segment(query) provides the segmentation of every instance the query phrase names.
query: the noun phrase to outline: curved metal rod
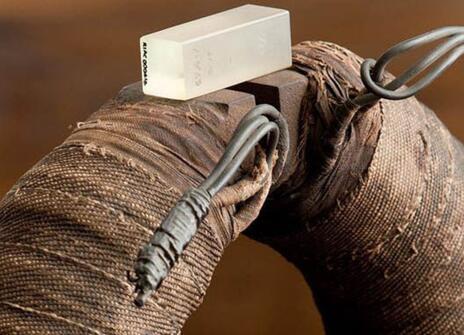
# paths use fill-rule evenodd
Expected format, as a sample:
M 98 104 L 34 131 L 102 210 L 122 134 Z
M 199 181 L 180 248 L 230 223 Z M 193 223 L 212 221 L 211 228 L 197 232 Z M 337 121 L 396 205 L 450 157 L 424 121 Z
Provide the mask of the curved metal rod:
M 357 105 L 360 106 L 372 103 L 381 98 L 393 100 L 399 100 L 411 97 L 431 83 L 464 54 L 464 27 L 457 26 L 441 28 L 421 35 L 402 42 L 391 48 L 380 57 L 378 61 L 371 59 L 366 59 L 361 66 L 361 78 L 369 93 L 361 94 L 352 101 Z M 446 41 L 431 51 L 428 55 L 421 59 L 395 79 L 383 87 L 379 83 L 382 79 L 386 66 L 396 57 L 406 52 L 446 37 Z M 444 60 L 436 66 L 427 74 L 412 86 L 400 91 L 396 90 L 421 73 L 444 56 Z
M 195 234 L 200 224 L 208 213 L 212 197 L 230 181 L 248 155 L 260 141 L 269 135 L 267 143 L 267 163 L 271 166 L 274 154 L 280 141 L 283 141 L 282 148 L 288 148 L 288 127 L 286 121 L 276 109 L 269 105 L 259 105 L 253 109 L 242 119 L 233 135 L 231 140 L 220 160 L 207 179 L 198 187 L 189 190 L 182 196 L 157 228 L 148 242 L 140 250 L 134 267 L 135 276 L 128 274 L 128 279 L 135 284 L 136 297 L 135 302 L 140 308 L 166 277 Z M 282 159 L 285 160 L 286 155 L 282 155 Z
M 268 151 L 267 162 L 271 164 L 273 150 L 275 151 L 280 138 L 283 143 L 283 147 L 288 147 L 288 127 L 280 112 L 272 106 L 267 104 L 262 104 L 255 107 L 242 118 L 233 134 L 231 139 L 221 159 L 201 186 L 214 196 L 219 188 L 217 186 L 211 187 L 223 182 L 216 181 L 223 175 L 227 175 L 226 170 L 233 161 L 241 149 L 240 149 L 252 135 L 253 131 L 257 129 L 262 125 L 271 122 L 275 123 L 280 129 L 278 136 L 274 140 Z
M 460 26 L 452 26 L 448 27 L 442 27 L 409 39 L 399 43 L 386 51 L 378 60 L 372 72 L 376 75 L 372 78 L 376 81 L 380 81 L 384 71 L 387 65 L 395 58 L 402 54 L 420 47 L 426 44 L 434 42 L 441 39 L 454 36 L 460 34 L 464 34 L 464 27 Z
M 211 172 L 207 179 L 202 183 L 202 187 L 208 190 L 210 187 L 224 171 L 226 168 L 234 158 L 237 153 L 244 144 L 250 135 L 260 126 L 269 122 L 267 118 L 261 115 L 257 115 L 256 117 L 247 119 L 246 122 L 241 122 L 235 131 L 220 160 Z
M 249 137 L 243 146 L 234 158 L 234 159 L 224 171 L 218 179 L 212 184 L 208 190 L 211 194 L 215 194 L 223 187 L 224 187 L 238 170 L 240 166 L 251 151 L 262 138 L 270 133 L 271 133 L 271 142 L 269 146 L 267 160 L 268 165 L 271 166 L 272 162 L 272 154 L 276 149 L 279 138 L 279 128 L 275 122 L 269 122 L 258 127 L 253 135 Z

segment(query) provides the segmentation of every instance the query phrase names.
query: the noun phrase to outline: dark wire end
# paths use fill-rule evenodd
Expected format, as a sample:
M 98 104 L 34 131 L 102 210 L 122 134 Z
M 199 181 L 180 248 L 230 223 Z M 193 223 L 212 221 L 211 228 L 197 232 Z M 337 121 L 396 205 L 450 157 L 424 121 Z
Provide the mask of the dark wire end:
M 196 188 L 186 192 L 171 210 L 160 226 L 154 233 L 150 240 L 139 252 L 135 267 L 135 276 L 128 279 L 135 284 L 135 291 L 137 295 L 135 299 L 135 304 L 141 308 L 150 296 L 159 286 L 194 235 L 200 223 L 208 213 L 211 200 L 210 194 L 205 190 L 201 188 Z
M 129 282 L 134 283 L 136 296 L 135 303 L 138 307 L 142 307 L 154 291 L 158 288 L 193 237 L 202 221 L 208 213 L 212 197 L 221 189 L 228 184 L 234 176 L 245 159 L 259 142 L 266 140 L 265 147 L 267 147 L 267 162 L 271 166 L 275 151 L 282 147 L 282 152 L 280 157 L 279 174 L 285 162 L 289 138 L 287 124 L 281 115 L 274 107 L 267 105 L 259 105 L 253 109 L 242 119 L 224 153 L 220 160 L 207 179 L 197 188 L 187 191 L 170 211 L 150 240 L 139 252 L 134 269 L 135 275 L 128 273 Z
M 363 106 L 374 102 L 381 98 L 392 100 L 399 100 L 406 99 L 416 94 L 430 84 L 464 54 L 464 27 L 460 26 L 451 26 L 437 29 L 402 42 L 389 49 L 376 61 L 373 59 L 366 59 L 361 66 L 361 78 L 366 88 L 369 93 L 362 94 L 353 100 L 353 103 L 359 106 Z M 443 43 L 435 48 L 427 55 L 421 59 L 395 79 L 383 86 L 385 67 L 396 57 L 411 50 L 418 48 L 427 44 L 442 39 L 447 39 Z M 432 69 L 412 86 L 398 91 L 398 89 L 423 72 L 442 57 L 445 57 L 442 61 Z

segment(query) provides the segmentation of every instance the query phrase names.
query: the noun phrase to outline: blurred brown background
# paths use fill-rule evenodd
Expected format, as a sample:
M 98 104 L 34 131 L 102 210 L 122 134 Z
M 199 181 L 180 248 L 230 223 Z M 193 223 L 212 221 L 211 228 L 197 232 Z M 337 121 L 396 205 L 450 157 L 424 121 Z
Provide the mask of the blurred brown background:
M 229 0 L 202 1 L 198 0 L 169 1 L 165 0 L 81 0 L 77 1 L 55 0 L 0 0 L 0 196 L 4 194 L 21 174 L 66 137 L 69 132 L 68 126 L 85 118 L 126 84 L 140 80 L 138 39 L 141 35 L 243 4 L 239 1 Z M 274 252 L 245 238 L 240 238 L 227 251 L 219 267 L 204 304 L 187 325 L 184 334 L 323 334 L 321 322 L 313 303 L 310 292 L 299 273 Z M 291 11 L 294 43 L 307 39 L 327 40 L 343 45 L 363 56 L 376 57 L 387 47 L 400 40 L 438 26 L 464 24 L 464 0 L 300 0 L 282 1 L 255 1 L 254 3 L 284 8 Z M 461 61 L 421 94 L 420 98 L 432 107 L 457 137 L 464 139 L 463 111 L 464 79 L 464 62 Z M 392 71 L 397 74 L 411 59 L 406 59 L 392 65 Z

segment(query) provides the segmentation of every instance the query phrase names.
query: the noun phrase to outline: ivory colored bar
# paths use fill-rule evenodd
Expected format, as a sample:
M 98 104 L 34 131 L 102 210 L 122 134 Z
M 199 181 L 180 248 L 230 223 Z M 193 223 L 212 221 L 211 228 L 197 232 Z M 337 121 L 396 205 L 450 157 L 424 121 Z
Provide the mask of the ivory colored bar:
M 144 94 L 180 100 L 185 100 L 199 96 L 277 71 L 291 66 L 291 44 L 289 12 L 285 10 L 255 5 L 246 5 L 209 16 L 144 36 L 140 40 L 141 50 L 143 90 Z

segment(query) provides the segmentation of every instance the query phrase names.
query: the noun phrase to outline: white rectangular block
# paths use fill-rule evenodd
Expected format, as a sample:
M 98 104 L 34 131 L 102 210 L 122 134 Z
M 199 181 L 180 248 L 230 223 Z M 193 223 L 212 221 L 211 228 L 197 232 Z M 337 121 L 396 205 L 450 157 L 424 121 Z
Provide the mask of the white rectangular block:
M 146 94 L 173 99 L 185 100 L 199 96 L 292 66 L 289 12 L 285 10 L 254 5 L 245 5 L 240 7 L 196 20 L 144 36 L 140 39 L 141 49 L 143 92 Z

